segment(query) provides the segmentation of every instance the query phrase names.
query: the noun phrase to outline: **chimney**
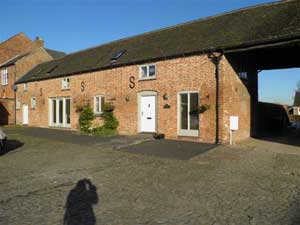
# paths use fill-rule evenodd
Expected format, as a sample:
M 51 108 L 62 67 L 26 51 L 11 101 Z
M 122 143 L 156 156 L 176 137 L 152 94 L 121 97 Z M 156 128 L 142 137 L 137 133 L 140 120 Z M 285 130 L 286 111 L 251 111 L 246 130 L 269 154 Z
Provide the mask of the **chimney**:
M 36 38 L 33 42 L 33 48 L 32 46 L 33 50 L 34 50 L 38 48 L 43 48 L 44 46 L 44 40 L 40 37 L 36 37 Z

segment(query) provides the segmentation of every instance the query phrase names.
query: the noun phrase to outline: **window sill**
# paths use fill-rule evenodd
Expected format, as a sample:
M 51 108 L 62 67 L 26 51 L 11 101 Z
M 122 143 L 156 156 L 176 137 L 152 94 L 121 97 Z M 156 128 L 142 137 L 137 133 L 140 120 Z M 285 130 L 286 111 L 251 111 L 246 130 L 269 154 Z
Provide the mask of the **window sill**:
M 8 86 L 8 84 L 2 84 L 2 86 Z
M 145 81 L 152 80 L 156 80 L 156 77 L 151 77 L 149 78 L 139 78 L 139 81 Z
M 196 131 L 179 131 L 177 135 L 180 137 L 197 137 L 201 136 L 199 134 L 199 130 L 194 130 Z
M 63 129 L 70 130 L 71 128 L 71 126 L 70 125 L 66 126 L 60 125 L 50 125 L 47 127 L 54 129 Z
M 61 91 L 69 91 L 71 89 L 69 88 L 62 88 Z
M 97 117 L 101 117 L 103 113 L 94 113 L 94 115 L 92 116 Z

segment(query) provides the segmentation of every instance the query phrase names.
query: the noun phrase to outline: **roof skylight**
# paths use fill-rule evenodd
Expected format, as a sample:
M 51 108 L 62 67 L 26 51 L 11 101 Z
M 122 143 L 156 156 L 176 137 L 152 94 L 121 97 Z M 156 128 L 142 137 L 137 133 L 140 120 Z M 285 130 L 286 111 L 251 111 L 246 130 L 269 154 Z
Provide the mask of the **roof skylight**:
M 126 51 L 127 50 L 120 50 L 122 51 L 118 51 L 111 59 L 111 61 L 112 63 L 117 61 Z

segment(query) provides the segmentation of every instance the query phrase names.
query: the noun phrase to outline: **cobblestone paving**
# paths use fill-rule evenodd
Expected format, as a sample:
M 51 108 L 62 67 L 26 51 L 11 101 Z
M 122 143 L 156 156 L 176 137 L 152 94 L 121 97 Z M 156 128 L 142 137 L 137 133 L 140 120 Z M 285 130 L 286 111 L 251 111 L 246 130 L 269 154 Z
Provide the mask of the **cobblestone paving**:
M 79 180 L 89 179 L 97 189 L 98 202 L 93 205 L 93 210 L 97 225 L 147 225 L 166 224 L 183 225 L 219 225 L 224 224 L 251 225 L 255 224 L 290 225 L 300 224 L 300 148 L 296 147 L 263 141 L 250 140 L 242 145 L 232 148 L 221 146 L 197 156 L 187 161 L 169 159 L 129 153 L 96 146 L 88 146 L 38 138 L 14 133 L 8 137 L 26 144 L 0 157 L 0 225 L 42 225 L 63 224 L 67 196 Z

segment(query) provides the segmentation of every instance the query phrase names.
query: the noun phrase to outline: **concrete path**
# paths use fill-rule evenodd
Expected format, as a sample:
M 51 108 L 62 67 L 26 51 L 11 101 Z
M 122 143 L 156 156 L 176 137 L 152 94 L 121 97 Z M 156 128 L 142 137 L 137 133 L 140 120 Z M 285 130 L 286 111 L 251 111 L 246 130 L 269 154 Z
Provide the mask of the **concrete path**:
M 212 144 L 192 142 L 169 140 L 149 140 L 136 145 L 133 145 L 122 148 L 121 150 L 132 153 L 150 155 L 157 156 L 163 158 L 175 159 L 180 160 L 188 160 L 196 156 L 204 153 L 215 148 L 217 145 Z
M 75 131 L 71 131 L 55 129 L 39 128 L 9 128 L 4 130 L 8 135 L 15 134 L 20 134 L 26 136 L 36 137 L 51 140 L 61 141 L 65 143 L 79 144 L 79 145 L 103 147 L 111 149 L 119 150 L 131 153 L 149 155 L 164 158 L 183 160 L 188 160 L 196 156 L 215 148 L 217 146 L 212 144 L 192 142 L 168 140 L 154 140 L 151 134 L 144 134 L 127 136 L 125 135 L 119 135 L 108 137 L 104 137 L 85 135 Z
M 54 225 L 75 224 L 68 215 L 74 215 L 74 218 L 84 218 L 90 222 L 79 224 L 108 225 L 246 225 L 300 225 L 300 154 L 290 154 L 300 150 L 299 147 L 255 140 L 250 140 L 242 146 L 231 148 L 227 146 L 219 146 L 202 154 L 197 155 L 190 160 L 178 160 L 156 157 L 140 154 L 131 154 L 121 150 L 114 150 L 87 144 L 83 142 L 75 144 L 44 138 L 39 138 L 10 131 L 9 140 L 24 144 L 0 157 L 0 225 Z M 170 151 L 169 146 L 187 151 L 184 144 L 180 149 L 175 141 L 157 140 L 154 144 L 149 141 L 144 142 L 139 146 L 156 146 L 160 152 Z M 169 147 L 164 151 L 162 145 Z M 194 144 L 197 151 L 198 145 Z M 40 131 L 37 135 L 43 135 Z
M 14 134 L 21 134 L 21 135 L 34 137 L 58 141 L 75 144 L 90 146 L 98 146 L 115 149 L 118 149 L 134 144 L 153 139 L 151 135 L 129 135 L 131 136 L 120 135 L 104 137 L 87 135 L 74 131 L 55 129 L 42 128 L 30 127 L 24 127 L 20 128 L 7 128 L 3 130 L 9 135 Z

